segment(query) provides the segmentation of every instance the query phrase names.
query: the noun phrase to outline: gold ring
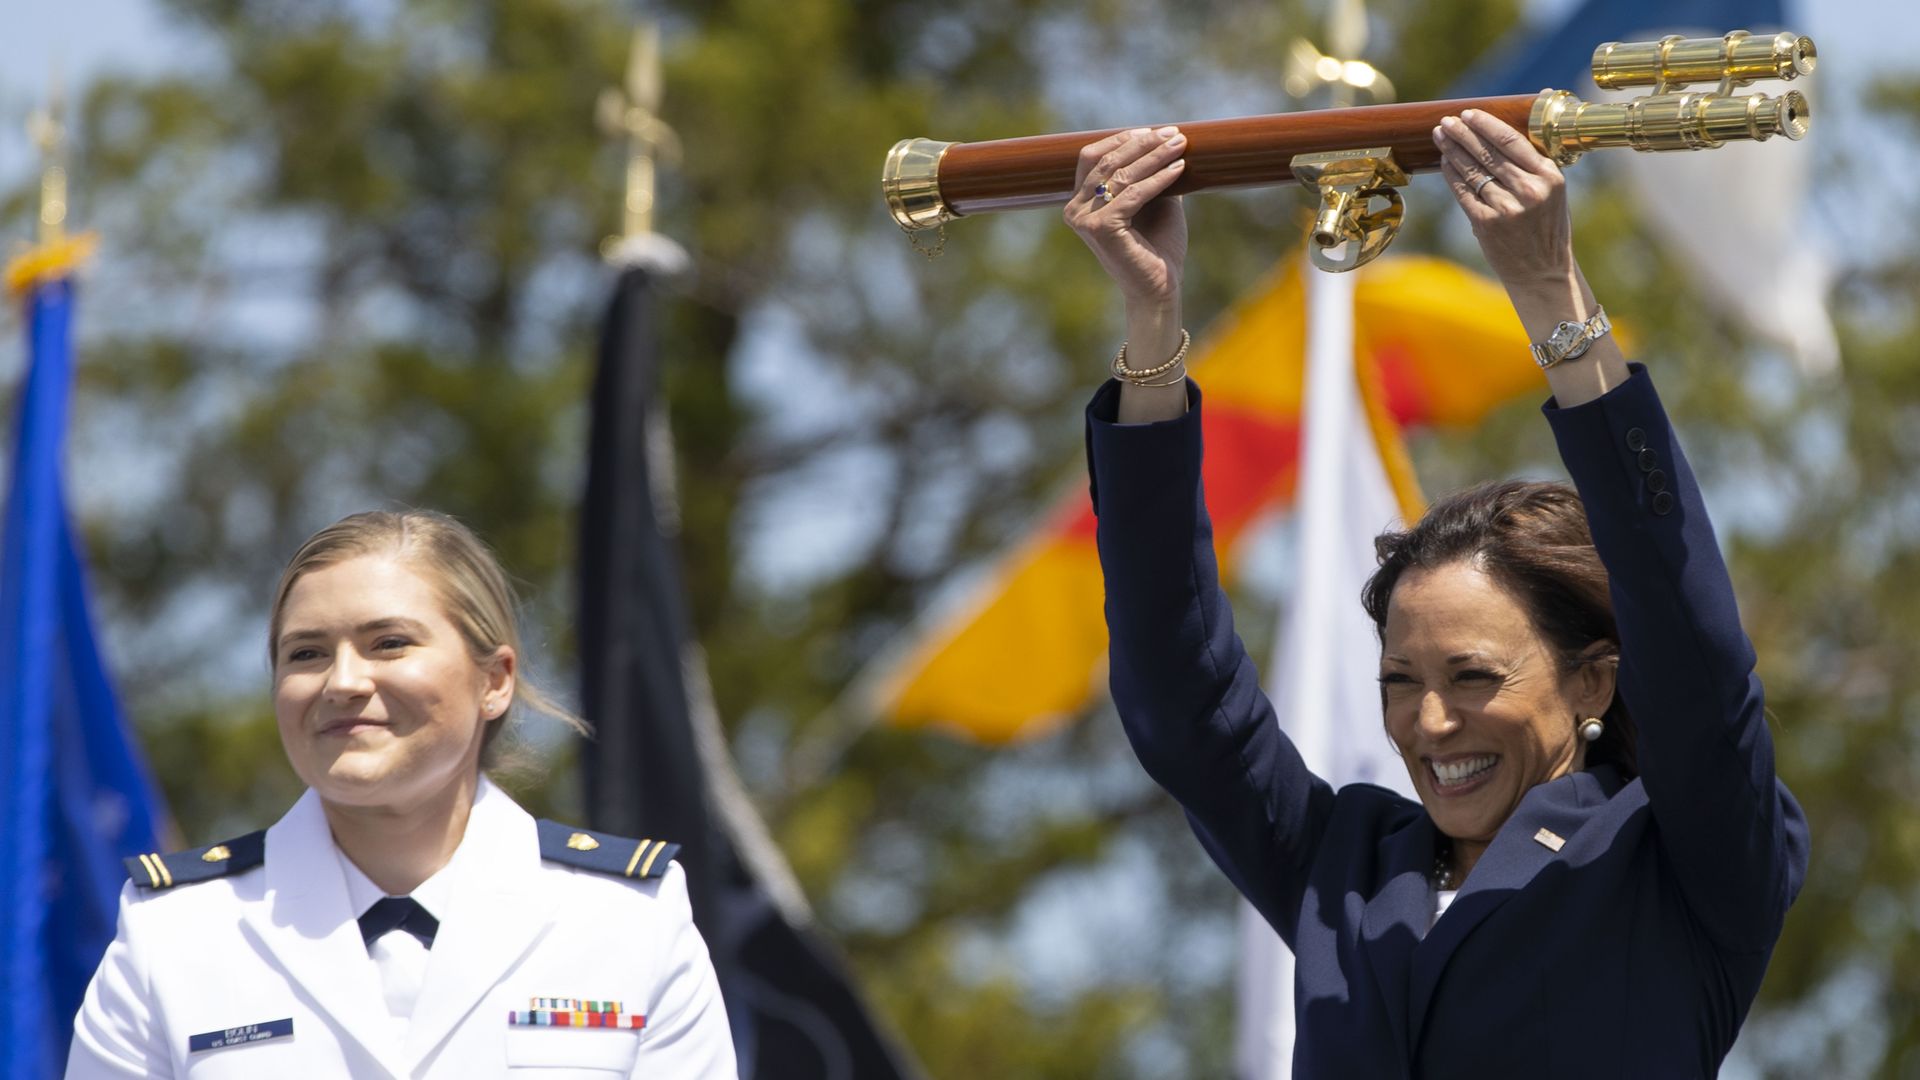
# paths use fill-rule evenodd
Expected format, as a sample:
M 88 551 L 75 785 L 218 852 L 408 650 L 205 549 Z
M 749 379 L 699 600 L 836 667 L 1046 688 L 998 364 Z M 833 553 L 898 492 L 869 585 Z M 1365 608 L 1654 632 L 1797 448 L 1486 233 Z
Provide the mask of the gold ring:
M 1116 193 L 1109 182 L 1102 182 L 1095 187 L 1095 194 L 1100 197 L 1103 203 L 1110 203 L 1115 197 Z

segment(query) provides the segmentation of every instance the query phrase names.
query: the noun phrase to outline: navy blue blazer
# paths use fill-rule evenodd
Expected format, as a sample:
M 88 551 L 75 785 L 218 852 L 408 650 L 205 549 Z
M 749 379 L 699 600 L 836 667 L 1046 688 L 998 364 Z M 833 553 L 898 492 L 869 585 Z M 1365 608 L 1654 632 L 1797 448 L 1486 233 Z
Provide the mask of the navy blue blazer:
M 1220 588 L 1201 482 L 1200 392 L 1192 387 L 1185 417 L 1148 425 L 1114 424 L 1118 384 L 1105 385 L 1088 408 L 1088 446 L 1111 637 L 1111 689 L 1129 739 L 1149 773 L 1179 801 L 1208 853 L 1296 953 L 1297 1078 L 1712 1077 L 1742 1024 L 1808 863 L 1808 832 L 1799 806 L 1778 780 L 1752 653 L 1698 488 L 1645 371 L 1637 365 L 1629 382 L 1585 406 L 1544 409 L 1586 509 L 1597 548 L 1609 572 L 1622 650 L 1617 687 L 1639 726 L 1638 779 L 1602 766 L 1532 788 L 1481 858 L 1450 907 L 1431 929 L 1436 830 L 1421 805 L 1372 784 L 1334 789 L 1306 768 L 1265 697 Z M 1533 839 L 1543 827 L 1566 840 L 1558 852 Z

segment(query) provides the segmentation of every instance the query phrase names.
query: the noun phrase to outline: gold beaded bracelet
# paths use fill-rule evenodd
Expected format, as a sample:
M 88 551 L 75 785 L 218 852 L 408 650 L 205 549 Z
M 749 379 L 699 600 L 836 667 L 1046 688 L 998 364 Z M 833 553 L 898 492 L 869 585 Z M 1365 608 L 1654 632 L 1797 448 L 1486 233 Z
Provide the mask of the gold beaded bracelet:
M 1126 364 L 1127 344 L 1123 343 L 1110 366 L 1110 370 L 1115 377 L 1136 386 L 1147 387 L 1162 387 L 1178 385 L 1183 381 L 1186 375 L 1184 364 L 1191 342 L 1190 332 L 1183 328 L 1180 347 L 1170 359 L 1158 366 L 1147 369 L 1133 369 Z M 1171 372 L 1175 374 L 1165 381 L 1152 381 Z
M 1187 378 L 1187 371 L 1183 365 L 1161 381 L 1146 381 L 1134 379 L 1125 380 L 1131 385 L 1149 388 L 1163 388 L 1183 385 Z

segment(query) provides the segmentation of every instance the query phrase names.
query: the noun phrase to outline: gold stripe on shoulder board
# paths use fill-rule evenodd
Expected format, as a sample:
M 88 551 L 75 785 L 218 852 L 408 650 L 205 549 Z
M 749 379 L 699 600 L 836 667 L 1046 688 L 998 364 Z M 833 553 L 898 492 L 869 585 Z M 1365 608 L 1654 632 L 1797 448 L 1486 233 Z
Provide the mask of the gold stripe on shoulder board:
M 646 851 L 651 841 L 647 839 L 641 839 L 637 844 L 623 875 L 630 877 L 634 876 L 636 868 L 640 862 L 642 854 Z
M 144 853 L 139 856 L 143 867 L 147 870 L 153 888 L 169 887 L 173 884 L 170 872 L 164 863 L 159 853 Z
M 659 841 L 655 845 L 653 850 L 640 869 L 640 877 L 646 877 L 657 858 L 667 845 L 667 841 Z

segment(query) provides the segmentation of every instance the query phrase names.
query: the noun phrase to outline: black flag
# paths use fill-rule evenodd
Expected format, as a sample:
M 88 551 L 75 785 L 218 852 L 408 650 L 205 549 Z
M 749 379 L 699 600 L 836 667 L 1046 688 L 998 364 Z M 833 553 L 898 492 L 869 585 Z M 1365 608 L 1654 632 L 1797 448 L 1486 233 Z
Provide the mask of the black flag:
M 602 328 L 592 402 L 588 481 L 581 525 L 579 605 L 584 714 L 599 735 L 582 757 L 590 826 L 604 831 L 678 841 L 696 923 L 714 956 L 744 1080 L 884 1080 L 919 1076 L 917 1069 L 867 1012 L 838 957 L 811 927 L 803 898 L 740 788 L 721 736 L 699 651 L 692 642 L 675 536 L 670 443 L 657 393 L 660 358 L 657 300 L 646 268 L 623 269 Z

